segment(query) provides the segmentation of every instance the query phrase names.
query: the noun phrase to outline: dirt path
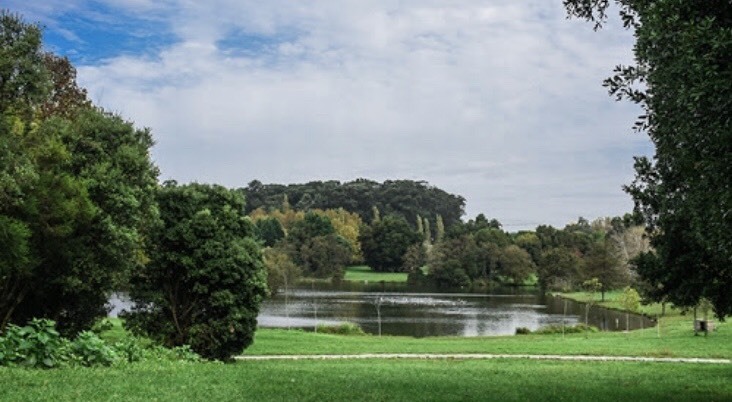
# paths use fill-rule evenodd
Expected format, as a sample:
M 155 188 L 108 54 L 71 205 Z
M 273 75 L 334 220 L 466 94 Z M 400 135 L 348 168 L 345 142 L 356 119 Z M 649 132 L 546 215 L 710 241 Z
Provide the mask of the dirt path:
M 518 354 L 352 354 L 350 355 L 246 355 L 234 357 L 236 360 L 245 361 L 270 360 L 333 360 L 356 359 L 419 359 L 428 360 L 445 359 L 468 360 L 493 359 L 518 359 L 541 360 L 580 361 L 605 361 L 638 362 L 679 363 L 714 364 L 732 364 L 731 359 L 689 358 L 661 358 L 649 357 L 615 356 L 569 355 L 540 355 Z

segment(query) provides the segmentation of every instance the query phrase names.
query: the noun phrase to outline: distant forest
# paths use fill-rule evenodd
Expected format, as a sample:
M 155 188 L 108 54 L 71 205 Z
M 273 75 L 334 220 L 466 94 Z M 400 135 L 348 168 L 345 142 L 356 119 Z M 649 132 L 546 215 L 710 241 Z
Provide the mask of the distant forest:
M 350 182 L 328 181 L 314 181 L 303 184 L 264 184 L 254 179 L 243 191 L 247 202 L 246 211 L 247 215 L 257 209 L 271 210 L 281 208 L 285 200 L 294 210 L 305 211 L 316 209 L 325 210 L 342 208 L 349 212 L 357 214 L 366 222 L 373 221 L 375 209 L 383 216 L 393 215 L 403 217 L 415 228 L 421 223 L 417 222 L 419 217 L 428 219 L 434 227 L 438 215 L 442 218 L 444 225 L 449 227 L 459 222 L 464 214 L 465 197 L 448 193 L 423 181 L 401 180 L 388 180 L 382 183 L 366 179 L 358 179 Z

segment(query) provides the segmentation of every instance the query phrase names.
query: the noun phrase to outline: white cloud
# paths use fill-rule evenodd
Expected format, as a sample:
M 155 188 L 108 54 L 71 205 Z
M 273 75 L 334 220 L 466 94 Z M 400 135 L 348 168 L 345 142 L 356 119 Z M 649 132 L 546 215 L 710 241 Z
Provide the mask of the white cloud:
M 117 0 L 107 2 L 130 13 L 153 12 L 180 40 L 153 57 L 124 56 L 79 68 L 79 77 L 97 103 L 152 128 L 158 144 L 153 152 L 165 179 L 212 181 L 239 187 L 256 178 L 266 182 L 296 182 L 316 179 L 395 178 L 421 179 L 467 198 L 470 217 L 482 211 L 516 229 L 543 223 L 561 225 L 580 215 L 591 217 L 624 213 L 633 206 L 619 188 L 632 177 L 631 156 L 646 144 L 644 137 L 628 133 L 637 111 L 630 105 L 613 103 L 599 84 L 616 63 L 630 61 L 631 35 L 614 25 L 595 33 L 587 22 L 566 20 L 560 1 L 361 1 L 177 1 Z M 246 49 L 258 38 L 266 41 L 253 50 L 236 51 L 236 37 Z

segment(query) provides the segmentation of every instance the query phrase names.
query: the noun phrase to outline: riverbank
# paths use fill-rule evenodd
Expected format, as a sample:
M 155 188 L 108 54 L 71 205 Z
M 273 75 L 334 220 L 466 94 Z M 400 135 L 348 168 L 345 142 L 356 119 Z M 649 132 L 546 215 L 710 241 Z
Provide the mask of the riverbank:
M 344 336 L 306 332 L 297 330 L 261 329 L 256 332 L 254 344 L 244 352 L 245 355 L 316 354 L 408 353 L 483 353 L 506 354 L 543 354 L 671 357 L 732 358 L 732 328 L 728 322 L 719 324 L 716 331 L 707 337 L 693 335 L 692 319 L 675 318 L 661 321 L 660 338 L 657 327 L 627 333 L 615 332 L 600 332 L 575 334 L 525 335 L 493 337 L 437 337 L 417 338 L 393 336 Z
M 370 267 L 362 265 L 363 266 L 353 266 L 345 268 L 345 274 L 343 279 L 346 281 L 370 283 L 385 282 L 406 283 L 408 275 L 407 273 L 397 273 L 377 272 L 373 271 Z

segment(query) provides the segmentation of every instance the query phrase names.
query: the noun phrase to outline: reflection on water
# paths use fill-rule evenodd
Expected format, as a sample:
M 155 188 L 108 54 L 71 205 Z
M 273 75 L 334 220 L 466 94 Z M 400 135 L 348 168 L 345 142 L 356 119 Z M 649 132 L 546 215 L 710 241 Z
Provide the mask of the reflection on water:
M 367 333 L 378 333 L 377 306 L 380 310 L 382 334 L 420 337 L 431 336 L 466 336 L 513 335 L 517 327 L 526 327 L 532 331 L 548 325 L 557 324 L 573 325 L 584 320 L 584 308 L 582 304 L 568 301 L 566 307 L 563 299 L 539 295 L 535 289 L 521 289 L 511 288 L 493 289 L 488 293 L 438 293 L 433 290 L 409 288 L 401 284 L 379 284 L 370 286 L 352 283 L 344 283 L 340 285 L 324 284 L 315 284 L 290 290 L 287 295 L 287 304 L 283 293 L 264 303 L 258 319 L 260 327 L 312 328 L 321 324 L 330 325 L 345 322 L 358 323 Z M 625 314 L 610 310 L 593 308 L 588 316 L 590 324 L 608 330 L 625 330 Z M 631 320 L 631 329 L 653 325 L 649 320 L 634 316 Z
M 318 325 L 335 325 L 345 322 L 352 322 L 361 326 L 367 333 L 378 334 L 379 322 L 376 308 L 380 309 L 382 334 L 420 337 L 433 336 L 470 336 L 513 335 L 517 327 L 526 327 L 533 331 L 549 325 L 572 325 L 585 320 L 584 304 L 553 297 L 540 295 L 535 288 L 501 288 L 482 293 L 437 292 L 433 289 L 423 289 L 408 287 L 404 284 L 377 284 L 367 285 L 345 282 L 339 285 L 320 283 L 292 289 L 285 295 L 281 293 L 263 303 L 258 321 L 260 327 L 275 327 L 312 329 Z M 626 320 L 624 313 L 602 308 L 591 308 L 588 318 L 589 324 L 608 331 L 625 330 Z M 116 316 L 123 309 L 129 310 L 131 304 L 124 294 L 113 294 L 110 298 L 110 316 Z M 646 317 L 630 315 L 630 329 L 653 326 L 653 322 Z

